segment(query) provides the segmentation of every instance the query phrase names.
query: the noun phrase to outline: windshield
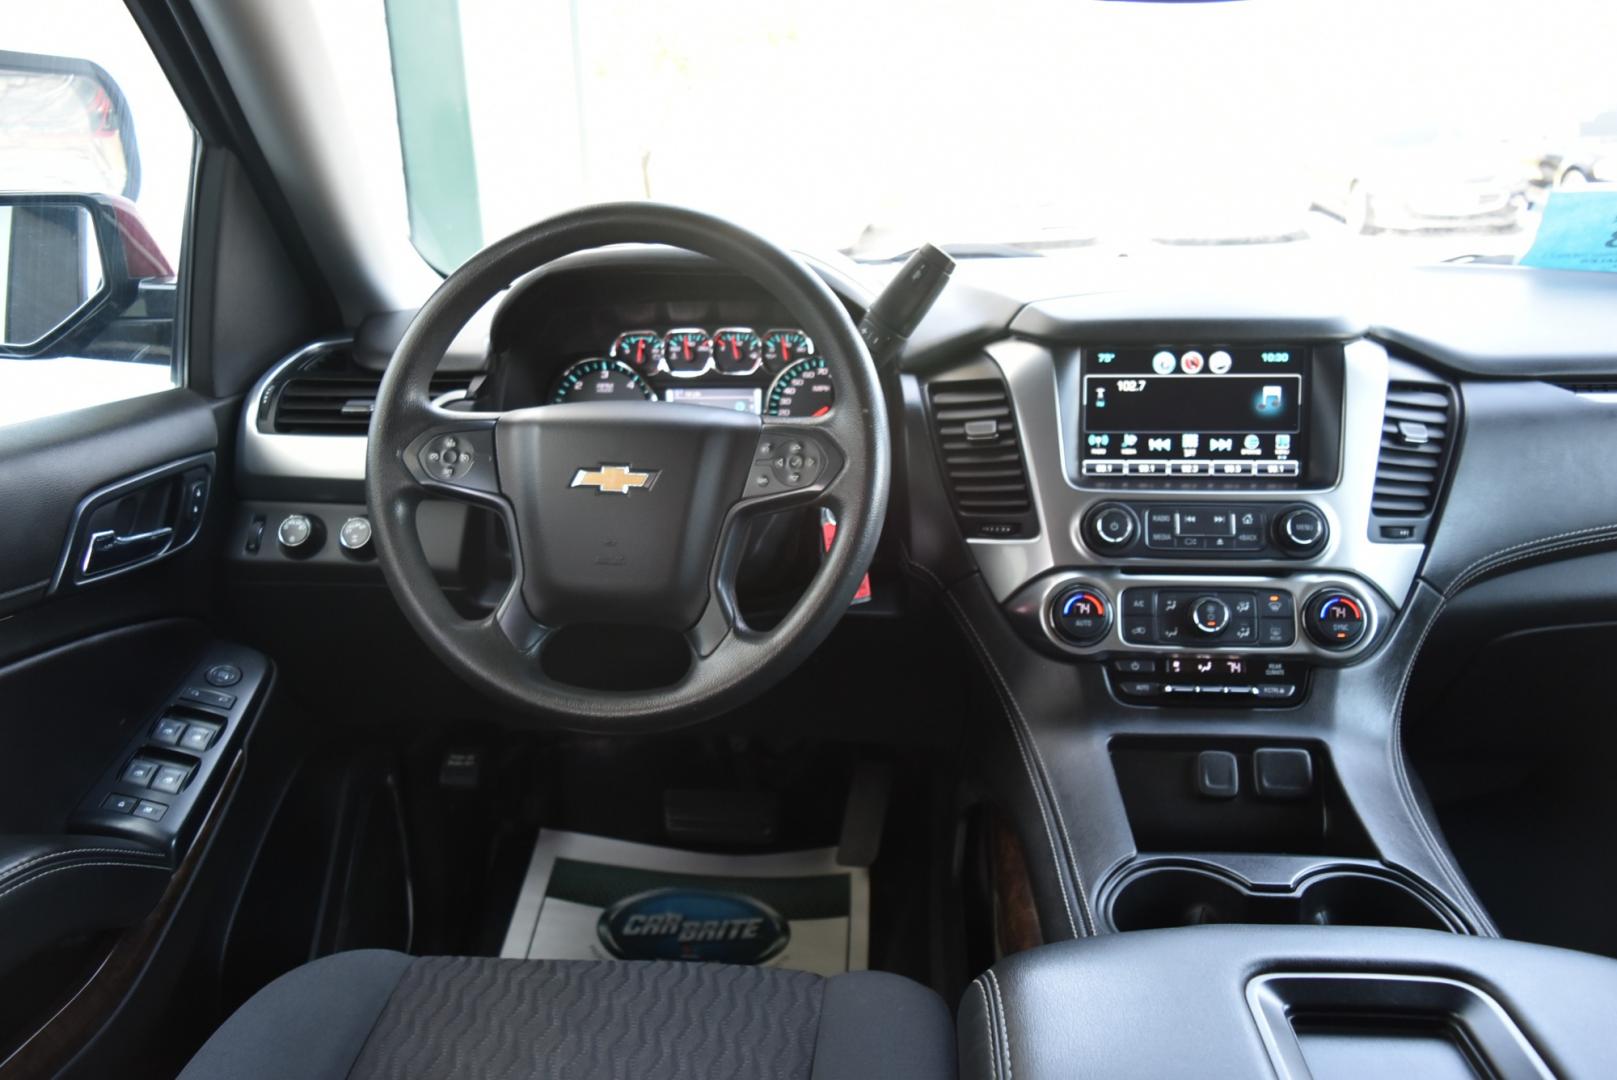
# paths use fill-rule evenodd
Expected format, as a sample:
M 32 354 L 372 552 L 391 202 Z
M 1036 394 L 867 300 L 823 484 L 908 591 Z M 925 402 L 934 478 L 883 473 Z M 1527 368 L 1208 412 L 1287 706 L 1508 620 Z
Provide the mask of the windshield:
M 1474 258 L 1511 262 L 1530 246 L 1548 193 L 1617 178 L 1617 68 L 1609 61 L 1617 10 L 1610 0 L 1564 0 L 1537 6 L 1401 0 L 1249 0 L 1219 4 L 1003 0 L 974 6 L 905 0 L 500 2 L 493 0 L 387 0 L 413 240 L 431 264 L 446 272 L 494 237 L 585 201 L 648 198 L 713 210 L 795 247 L 884 261 L 928 240 L 964 254 L 1218 252 L 1218 257 L 1285 250 L 1404 263 Z

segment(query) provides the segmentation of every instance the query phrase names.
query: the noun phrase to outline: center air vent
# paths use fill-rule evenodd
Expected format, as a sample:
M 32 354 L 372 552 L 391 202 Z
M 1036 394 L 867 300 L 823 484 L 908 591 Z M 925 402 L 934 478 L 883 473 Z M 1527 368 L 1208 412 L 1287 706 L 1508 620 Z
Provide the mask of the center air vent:
M 998 379 L 935 383 L 928 391 L 943 471 L 957 518 L 967 537 L 1005 538 L 1035 535 L 1037 530 L 1030 489 L 1014 415 L 1004 386 Z
M 1392 382 L 1388 390 L 1372 499 L 1371 535 L 1374 539 L 1416 541 L 1423 540 L 1435 510 L 1454 433 L 1454 399 L 1449 387 L 1436 383 Z

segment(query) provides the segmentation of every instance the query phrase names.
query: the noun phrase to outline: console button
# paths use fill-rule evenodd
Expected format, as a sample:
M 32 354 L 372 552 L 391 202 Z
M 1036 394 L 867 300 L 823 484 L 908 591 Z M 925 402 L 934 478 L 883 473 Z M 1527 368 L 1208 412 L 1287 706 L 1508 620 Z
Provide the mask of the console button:
M 1312 760 L 1308 750 L 1297 748 L 1261 748 L 1253 752 L 1253 769 L 1256 792 L 1261 798 L 1281 800 L 1302 799 L 1312 793 L 1314 785 Z
M 1250 618 L 1241 620 L 1232 620 L 1228 633 L 1230 640 L 1242 644 L 1251 644 L 1256 642 L 1258 629 L 1256 620 Z
M 1239 775 L 1237 762 L 1234 754 L 1226 751 L 1202 751 L 1197 758 L 1195 774 L 1197 792 L 1206 797 L 1226 799 L 1235 797 L 1239 792 Z
M 1161 690 L 1160 683 L 1131 681 L 1118 684 L 1121 694 L 1134 697 L 1149 697 L 1156 696 Z
M 121 814 L 128 814 L 133 812 L 139 800 L 134 797 L 117 793 L 113 793 L 106 796 L 102 804 L 102 808 Z
M 1286 510 L 1277 518 L 1275 530 L 1277 543 L 1290 554 L 1301 555 L 1312 553 L 1322 546 L 1328 531 L 1325 519 L 1319 511 L 1309 506 L 1300 506 Z
M 1124 616 L 1122 623 L 1122 636 L 1125 642 L 1132 644 L 1150 644 L 1156 639 L 1156 620 L 1150 617 L 1136 616 Z
M 182 699 L 210 706 L 219 709 L 228 710 L 232 708 L 237 700 L 235 695 L 200 687 L 187 687 L 180 695 Z
M 1154 596 L 1150 590 L 1136 588 L 1125 590 L 1122 595 L 1122 610 L 1124 615 L 1149 615 L 1153 613 Z
M 1289 616 L 1293 615 L 1293 608 L 1291 595 L 1283 590 L 1261 594 L 1259 602 L 1260 612 L 1264 617 Z
M 1097 591 L 1087 587 L 1073 586 L 1058 595 L 1053 606 L 1053 622 L 1060 636 L 1075 644 L 1090 645 L 1100 641 L 1111 627 L 1110 603 Z
M 1265 618 L 1261 620 L 1259 644 L 1269 647 L 1282 647 L 1292 645 L 1295 639 L 1294 621 L 1289 618 Z
M 210 685 L 223 688 L 234 685 L 241 680 L 242 672 L 237 666 L 230 664 L 218 664 L 209 668 L 205 674 L 205 679 Z
M 1154 658 L 1137 656 L 1118 658 L 1113 663 L 1114 670 L 1124 674 L 1138 675 L 1153 674 L 1157 671 L 1158 665 Z
M 139 800 L 133 812 L 133 816 L 152 821 L 160 821 L 166 813 L 168 808 L 167 804 L 160 803 L 147 800 Z
M 1272 684 L 1261 684 L 1258 688 L 1258 695 L 1261 700 L 1286 700 L 1296 696 L 1297 688 L 1294 684 L 1274 683 Z
M 1133 542 L 1138 532 L 1138 525 L 1133 511 L 1118 502 L 1100 505 L 1089 515 L 1085 530 L 1089 542 L 1098 550 L 1106 552 L 1121 551 Z

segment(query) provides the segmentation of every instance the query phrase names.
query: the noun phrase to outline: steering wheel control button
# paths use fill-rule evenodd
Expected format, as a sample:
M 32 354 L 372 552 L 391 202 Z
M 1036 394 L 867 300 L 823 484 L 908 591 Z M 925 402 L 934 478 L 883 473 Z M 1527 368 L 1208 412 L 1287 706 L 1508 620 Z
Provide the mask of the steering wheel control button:
M 1122 504 L 1111 503 L 1098 506 L 1090 514 L 1085 523 L 1085 536 L 1090 545 L 1098 551 L 1109 553 L 1121 552 L 1130 546 L 1138 535 L 1139 527 L 1134 512 Z
M 243 675 L 239 668 L 231 664 L 217 664 L 207 670 L 204 677 L 209 684 L 216 687 L 228 687 L 239 683 Z
M 340 546 L 347 552 L 354 555 L 369 554 L 372 536 L 372 528 L 368 518 L 361 516 L 353 516 L 345 520 L 339 529 L 338 538 Z
M 1321 647 L 1334 650 L 1347 649 L 1357 645 L 1367 633 L 1369 624 L 1368 610 L 1364 601 L 1350 592 L 1339 590 L 1322 590 L 1309 599 L 1305 608 L 1305 625 L 1311 638 Z
M 1307 555 L 1318 551 L 1323 545 L 1328 535 L 1328 526 L 1322 514 L 1312 506 L 1299 506 L 1284 511 L 1276 520 L 1276 540 L 1280 547 L 1288 553 L 1297 556 Z
M 1109 601 L 1098 591 L 1086 586 L 1071 586 L 1058 594 L 1053 604 L 1052 621 L 1058 635 L 1072 644 L 1084 646 L 1093 645 L 1105 637 L 1111 626 L 1112 618 Z
M 1201 633 L 1209 637 L 1221 635 L 1230 625 L 1231 619 L 1230 606 L 1223 600 L 1216 596 L 1205 596 L 1194 601 L 1191 608 L 1191 624 Z
M 758 444 L 743 497 L 756 497 L 806 489 L 820 481 L 827 471 L 828 455 L 820 442 L 808 435 L 775 435 L 764 436 Z
M 468 439 L 454 434 L 445 434 L 432 439 L 420 450 L 419 457 L 420 463 L 428 476 L 434 479 L 449 482 L 462 479 L 470 472 L 477 457 Z

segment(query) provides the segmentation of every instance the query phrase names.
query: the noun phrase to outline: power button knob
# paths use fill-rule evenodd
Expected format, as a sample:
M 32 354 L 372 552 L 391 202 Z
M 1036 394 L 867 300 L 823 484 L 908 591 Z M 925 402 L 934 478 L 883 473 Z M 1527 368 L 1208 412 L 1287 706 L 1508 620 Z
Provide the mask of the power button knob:
M 1107 503 L 1095 508 L 1085 522 L 1086 538 L 1096 550 L 1109 553 L 1121 551 L 1129 547 L 1135 539 L 1138 531 L 1138 524 L 1134 512 L 1126 506 L 1118 503 Z
M 1340 590 L 1323 590 L 1314 594 L 1307 603 L 1304 622 L 1310 636 L 1320 647 L 1336 650 L 1351 648 L 1362 640 L 1367 632 L 1369 624 L 1368 610 L 1364 601 L 1354 594 Z

